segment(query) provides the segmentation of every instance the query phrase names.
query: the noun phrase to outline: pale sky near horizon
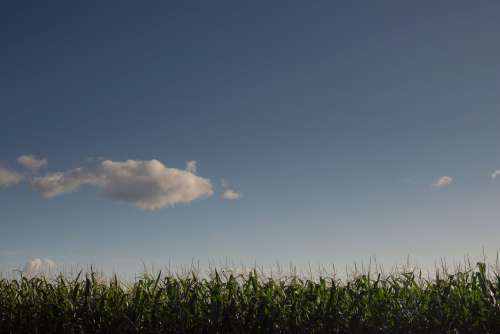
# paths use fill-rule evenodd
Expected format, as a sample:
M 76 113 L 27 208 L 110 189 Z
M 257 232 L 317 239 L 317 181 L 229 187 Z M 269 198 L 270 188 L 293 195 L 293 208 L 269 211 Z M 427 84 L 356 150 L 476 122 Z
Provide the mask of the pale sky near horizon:
M 141 271 L 142 265 L 189 265 L 193 261 L 267 266 L 292 262 L 300 267 L 317 264 L 343 266 L 373 259 L 388 266 L 409 260 L 426 268 L 443 258 L 458 262 L 465 256 L 495 255 L 499 249 L 500 177 L 494 178 L 500 167 L 500 3 L 496 1 L 376 1 L 270 1 L 115 2 L 111 3 L 50 1 L 3 4 L 0 13 L 0 239 L 0 272 L 22 267 L 30 258 L 47 258 L 61 265 L 92 264 L 107 271 L 126 273 Z

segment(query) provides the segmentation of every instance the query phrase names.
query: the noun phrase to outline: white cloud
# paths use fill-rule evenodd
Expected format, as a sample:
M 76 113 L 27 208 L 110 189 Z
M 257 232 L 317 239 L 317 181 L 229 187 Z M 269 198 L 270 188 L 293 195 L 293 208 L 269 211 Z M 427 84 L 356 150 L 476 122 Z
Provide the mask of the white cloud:
M 499 175 L 500 177 L 500 170 L 497 170 L 493 172 L 491 176 L 494 181 Z
M 122 201 L 139 208 L 150 210 L 173 206 L 180 203 L 188 203 L 199 198 L 207 197 L 213 194 L 211 180 L 197 176 L 194 172 L 196 168 L 196 161 L 188 162 L 186 171 L 167 167 L 157 160 L 144 161 L 136 160 L 130 160 L 119 162 L 107 160 L 102 162 L 97 168 L 89 169 L 79 168 L 63 172 L 52 173 L 42 177 L 36 177 L 32 179 L 31 184 L 44 198 L 50 198 L 65 193 L 75 191 L 82 185 L 87 184 L 95 186 L 111 198 Z
M 180 203 L 188 203 L 198 198 L 210 196 L 213 192 L 211 181 L 208 179 L 200 177 L 187 170 L 181 170 L 167 167 L 157 160 L 143 161 L 128 160 L 124 162 L 115 162 L 108 160 L 101 163 L 101 171 L 104 177 L 103 183 L 99 186 L 102 190 L 113 198 L 127 202 L 137 207 L 145 209 L 156 209 L 164 207 L 170 207 Z
M 56 265 L 54 261 L 46 258 L 33 258 L 26 263 L 23 269 L 23 273 L 29 276 L 32 276 L 42 274 L 48 274 L 54 271 L 56 267 Z
M 34 156 L 32 155 L 22 155 L 17 158 L 17 162 L 24 167 L 31 170 L 35 171 L 43 167 L 47 166 L 48 162 L 47 163 L 47 159 L 38 159 Z
M 443 176 L 439 178 L 431 185 L 434 187 L 445 187 L 451 184 L 453 180 L 453 178 L 449 176 Z
M 0 167 L 0 188 L 5 187 L 6 187 L 19 183 L 23 180 L 24 177 L 20 174 L 14 171 L 4 168 Z
M 222 198 L 228 200 L 235 200 L 241 198 L 242 194 L 236 191 L 229 189 L 228 189 L 224 191 L 222 195 Z

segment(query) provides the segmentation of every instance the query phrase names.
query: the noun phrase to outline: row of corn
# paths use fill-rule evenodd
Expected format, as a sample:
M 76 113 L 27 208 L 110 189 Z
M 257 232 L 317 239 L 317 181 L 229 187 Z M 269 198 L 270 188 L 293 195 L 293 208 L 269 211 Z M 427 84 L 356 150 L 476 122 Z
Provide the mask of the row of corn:
M 0 279 L 0 333 L 500 333 L 500 275 L 487 273 L 485 264 L 479 263 L 476 269 L 424 279 L 418 273 L 410 272 L 387 275 L 362 275 L 346 280 L 325 277 L 317 279 L 305 279 L 297 277 L 268 278 L 254 271 L 244 275 L 222 275 L 215 271 L 208 277 L 202 278 L 194 274 L 184 276 L 168 275 L 146 276 L 127 285 L 116 278 L 105 281 L 98 279 L 91 273 L 70 279 L 60 276 L 55 279 L 41 277 Z

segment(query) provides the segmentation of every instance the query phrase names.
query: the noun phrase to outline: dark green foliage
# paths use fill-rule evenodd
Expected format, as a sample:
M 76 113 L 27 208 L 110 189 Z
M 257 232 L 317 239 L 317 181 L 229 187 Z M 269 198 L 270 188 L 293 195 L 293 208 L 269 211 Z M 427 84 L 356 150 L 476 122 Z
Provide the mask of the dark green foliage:
M 318 280 L 310 280 L 293 277 L 278 279 L 259 277 L 255 271 L 247 275 L 220 275 L 217 271 L 208 279 L 202 279 L 193 274 L 188 277 L 164 276 L 146 277 L 128 286 L 119 282 L 116 278 L 106 282 L 98 281 L 93 274 L 71 280 L 60 277 L 53 281 L 42 277 L 0 280 L 0 333 L 500 333 L 500 275 L 488 275 L 484 264 L 480 263 L 476 271 L 466 271 L 426 280 L 411 272 L 392 275 L 386 277 L 363 275 L 345 282 L 325 277 Z

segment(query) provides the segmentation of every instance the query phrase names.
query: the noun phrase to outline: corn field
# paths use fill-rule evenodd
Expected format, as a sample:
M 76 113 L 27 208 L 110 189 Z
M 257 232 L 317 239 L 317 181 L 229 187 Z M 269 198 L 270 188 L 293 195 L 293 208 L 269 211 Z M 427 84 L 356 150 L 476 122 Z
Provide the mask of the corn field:
M 53 279 L 42 277 L 0 279 L 0 333 L 500 333 L 500 275 L 487 272 L 485 263 L 480 263 L 473 269 L 424 279 L 418 272 L 404 272 L 388 275 L 361 275 L 345 280 L 326 277 L 315 279 L 305 279 L 297 277 L 270 278 L 253 271 L 246 275 L 221 274 L 214 270 L 208 278 L 200 278 L 195 273 L 183 276 L 169 275 L 146 276 L 128 284 L 114 278 L 103 282 L 91 273 L 68 279 L 63 276 Z

